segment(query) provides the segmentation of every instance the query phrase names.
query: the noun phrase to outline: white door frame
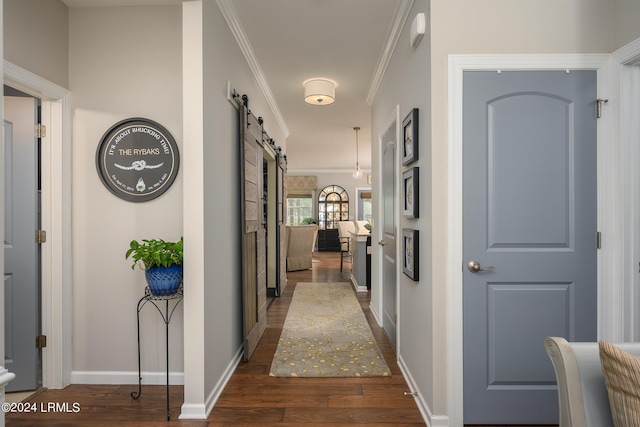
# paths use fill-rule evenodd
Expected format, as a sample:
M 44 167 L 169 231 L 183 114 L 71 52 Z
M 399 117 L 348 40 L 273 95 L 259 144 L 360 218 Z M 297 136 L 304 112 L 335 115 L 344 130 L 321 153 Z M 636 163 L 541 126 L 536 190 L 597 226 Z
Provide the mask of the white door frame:
M 609 55 L 564 55 L 450 55 L 448 76 L 449 86 L 448 161 L 449 181 L 448 208 L 450 221 L 448 228 L 448 308 L 449 326 L 448 349 L 450 363 L 448 367 L 448 410 L 450 426 L 463 426 L 463 361 L 462 258 L 462 175 L 463 171 L 462 152 L 463 71 L 476 70 L 565 70 L 592 69 L 597 71 L 598 98 L 610 98 L 611 65 L 607 63 Z M 616 173 L 620 164 L 620 154 L 615 136 L 613 114 L 604 114 L 598 123 L 598 230 L 602 232 L 604 244 L 598 252 L 598 338 L 613 339 L 618 322 L 614 303 L 622 285 L 620 278 L 622 245 L 621 228 L 619 218 L 623 209 L 619 178 Z M 611 102 L 604 107 L 606 111 Z
M 640 257 L 640 197 L 640 170 L 638 166 L 640 159 L 640 148 L 637 143 L 640 138 L 640 124 L 636 121 L 640 112 L 640 39 L 636 39 L 612 54 L 611 66 L 612 70 L 612 88 L 616 90 L 610 99 L 613 115 L 619 119 L 619 124 L 616 128 L 620 133 L 615 135 L 620 142 L 621 160 L 621 174 L 620 196 L 624 201 L 622 238 L 624 251 L 621 256 L 623 264 L 620 280 L 623 286 L 615 302 L 621 309 L 617 320 L 621 327 L 615 336 L 617 341 L 640 341 L 640 329 L 637 325 L 640 320 L 640 314 L 636 308 L 640 306 L 640 277 L 638 273 Z
M 42 245 L 42 286 L 42 333 L 47 336 L 47 347 L 42 350 L 43 386 L 49 388 L 62 388 L 70 383 L 72 350 L 72 275 L 71 182 L 72 168 L 71 137 L 72 133 L 70 91 L 59 86 L 5 60 L 3 63 L 5 84 L 42 100 L 42 124 L 46 125 L 47 135 L 43 140 L 41 156 L 42 190 L 42 227 L 47 233 L 47 242 Z M 4 200 L 0 200 L 2 208 L 4 210 Z M 5 332 L 1 330 L 2 340 Z
M 377 253 L 378 266 L 375 272 L 372 268 L 372 288 L 371 292 L 372 298 L 371 310 L 378 324 L 382 327 L 383 323 L 384 307 L 383 293 L 384 261 L 384 249 L 377 243 L 384 239 L 384 225 L 381 220 L 384 214 L 384 202 L 381 197 L 377 197 L 377 211 L 373 218 L 378 218 L 379 222 L 372 227 L 372 242 L 372 246 Z M 392 125 L 396 125 L 396 133 L 395 137 L 397 146 L 400 136 L 400 106 L 396 105 L 382 125 L 378 138 L 378 160 L 377 171 L 374 175 L 375 181 L 372 190 L 381 196 L 383 185 L 383 157 L 386 144 L 383 140 L 384 135 Z M 396 175 L 394 178 L 396 215 L 396 237 L 400 228 L 401 213 L 398 200 L 400 188 L 400 160 L 398 155 L 396 146 Z M 396 268 L 396 296 L 398 296 L 400 279 L 400 271 Z M 399 319 L 396 323 L 396 353 L 399 348 Z M 398 319 L 400 318 L 399 311 L 399 298 L 396 299 L 396 311 Z M 400 252 L 398 243 L 396 245 L 396 260 L 400 259 L 398 257 Z

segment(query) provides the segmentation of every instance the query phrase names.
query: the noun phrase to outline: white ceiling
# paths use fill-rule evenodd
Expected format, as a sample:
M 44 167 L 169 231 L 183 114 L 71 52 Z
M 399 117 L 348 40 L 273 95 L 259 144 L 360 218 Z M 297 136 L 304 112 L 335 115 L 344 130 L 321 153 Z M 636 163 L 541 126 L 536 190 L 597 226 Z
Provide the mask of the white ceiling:
M 274 102 L 289 133 L 286 143 L 290 171 L 354 170 L 356 155 L 354 126 L 359 126 L 360 168 L 367 170 L 371 168 L 370 153 L 371 141 L 370 128 L 371 114 L 367 99 L 393 24 L 403 0 L 229 0 L 240 23 L 241 29 L 249 43 L 253 56 L 263 73 L 267 85 L 273 95 Z M 314 106 L 304 103 L 303 81 L 314 77 L 324 77 L 337 82 L 336 100 L 332 105 Z M 62 0 L 70 7 L 126 6 L 160 4 L 181 4 L 182 0 Z M 272 134 L 277 123 L 265 123 L 265 129 Z M 285 142 L 275 141 L 281 146 Z
M 182 4 L 182 0 L 61 0 L 69 7 L 107 7 L 130 6 L 167 5 L 178 5 Z

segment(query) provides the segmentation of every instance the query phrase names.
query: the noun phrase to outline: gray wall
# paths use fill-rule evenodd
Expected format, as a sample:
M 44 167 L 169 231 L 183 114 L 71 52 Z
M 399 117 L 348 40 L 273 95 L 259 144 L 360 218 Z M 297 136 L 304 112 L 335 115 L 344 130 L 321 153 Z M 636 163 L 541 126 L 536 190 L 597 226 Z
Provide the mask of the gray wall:
M 192 142 L 183 141 L 181 8 L 166 6 L 67 9 L 60 0 L 4 0 L 4 58 L 73 92 L 74 137 L 73 198 L 74 291 L 73 369 L 78 379 L 88 372 L 135 371 L 135 305 L 145 284 L 141 271 L 132 272 L 123 255 L 130 239 L 151 236 L 177 238 L 183 233 L 183 224 L 191 223 L 192 205 L 183 207 L 183 199 L 203 201 L 195 231 L 203 238 L 202 249 L 188 254 L 203 270 L 188 278 L 186 286 L 204 295 L 199 305 L 202 322 L 188 326 L 198 329 L 205 346 L 203 363 L 195 367 L 206 382 L 197 394 L 208 397 L 240 348 L 240 304 L 237 226 L 238 211 L 237 164 L 237 115 L 226 99 L 226 80 L 251 99 L 251 108 L 265 119 L 265 126 L 277 143 L 285 144 L 261 92 L 214 1 L 204 2 L 204 122 L 201 130 L 202 172 L 183 184 L 182 170 L 172 188 L 158 200 L 135 205 L 116 198 L 102 186 L 95 169 L 95 150 L 104 130 L 117 121 L 130 116 L 145 116 L 160 122 L 172 132 L 181 148 Z M 448 196 L 448 95 L 447 56 L 452 53 L 609 53 L 640 36 L 638 3 L 630 0 L 583 0 L 519 2 L 516 9 L 512 0 L 458 0 L 440 1 L 416 0 L 408 24 L 418 11 L 428 14 L 429 31 L 416 51 L 409 49 L 406 26 L 372 109 L 373 171 L 379 164 L 378 134 L 396 105 L 400 104 L 401 118 L 412 108 L 420 107 L 420 117 L 421 219 L 401 221 L 401 225 L 420 229 L 421 234 L 421 282 L 415 283 L 400 275 L 400 355 L 434 416 L 448 414 L 447 296 Z M 143 312 L 144 348 L 149 349 L 142 357 L 146 371 L 163 371 L 164 330 L 156 312 Z M 183 312 L 180 308 L 172 323 L 171 370 L 180 371 L 190 358 L 189 347 L 182 353 Z M 353 194 L 347 173 L 343 185 Z M 378 188 L 374 187 L 374 212 L 377 208 Z M 326 177 L 330 184 L 341 177 Z M 162 59 L 162 67 L 149 58 Z
M 239 114 L 226 97 L 227 80 L 241 94 L 249 96 L 250 108 L 255 115 L 263 117 L 265 129 L 278 145 L 285 146 L 284 137 L 253 75 L 216 2 L 205 1 L 203 5 L 203 71 L 203 91 L 205 103 L 202 107 L 203 124 L 202 135 L 202 173 L 200 177 L 190 175 L 190 181 L 185 183 L 185 192 L 202 191 L 203 203 L 203 219 L 202 223 L 204 275 L 203 283 L 196 283 L 197 287 L 203 286 L 204 334 L 204 371 L 199 373 L 205 377 L 204 396 L 209 397 L 242 347 L 242 327 L 240 249 L 239 232 L 240 228 L 239 153 Z M 191 223 L 189 207 L 185 205 L 185 223 Z
M 137 376 L 136 335 L 136 304 L 146 286 L 142 271 L 132 271 L 124 256 L 130 240 L 151 237 L 178 239 L 182 233 L 182 181 L 180 172 L 170 191 L 157 200 L 139 204 L 129 203 L 115 197 L 100 183 L 95 166 L 95 153 L 101 136 L 114 123 L 127 117 L 140 116 L 158 121 L 172 133 L 181 148 L 182 120 L 181 87 L 181 7 L 78 8 L 69 10 L 60 0 L 7 0 L 4 4 L 5 59 L 25 69 L 72 91 L 73 141 L 73 320 L 73 382 L 134 382 Z M 143 344 L 143 366 L 146 371 L 164 372 L 164 326 L 156 312 L 147 309 L 142 312 Z M 181 372 L 183 368 L 182 337 L 182 314 L 179 308 L 171 325 L 171 370 Z
M 448 209 L 448 54 L 598 53 L 614 50 L 613 33 L 613 2 L 590 0 L 519 2 L 516 8 L 511 0 L 488 0 L 480 3 L 468 0 L 433 1 L 416 0 L 408 19 L 408 26 L 417 12 L 426 12 L 428 21 L 427 34 L 416 51 L 410 51 L 406 25 L 372 109 L 373 171 L 379 167 L 380 148 L 376 138 L 395 106 L 399 104 L 401 120 L 414 106 L 420 108 L 420 159 L 415 165 L 420 166 L 420 220 L 400 219 L 400 226 L 420 229 L 420 283 L 413 283 L 401 274 L 399 302 L 399 322 L 400 328 L 398 353 L 433 416 L 442 419 L 448 416 L 448 356 L 446 351 L 451 332 L 448 327 L 448 293 L 447 260 L 449 214 Z M 377 183 L 374 187 L 374 208 L 377 212 L 378 189 Z M 372 303 L 376 303 L 376 288 L 380 284 L 373 282 Z
M 5 39 L 4 54 L 4 59 L 65 88 L 69 88 L 68 77 L 69 56 L 68 51 L 68 7 L 60 0 L 4 0 L 4 13 L 3 30 Z
M 181 55 L 181 8 L 177 6 L 148 7 L 74 8 L 69 10 L 69 79 L 72 92 L 73 134 L 73 278 L 73 382 L 90 381 L 87 372 L 137 372 L 136 339 L 136 304 L 145 287 L 144 273 L 140 270 L 132 271 L 124 256 L 130 240 L 148 238 L 179 239 L 182 234 L 182 164 L 176 180 L 168 191 L 158 199 L 142 203 L 130 203 L 116 197 L 103 186 L 96 171 L 95 162 L 96 149 L 104 132 L 116 122 L 129 117 L 145 117 L 156 121 L 168 129 L 182 150 Z M 153 372 L 164 372 L 164 324 L 153 307 L 145 307 L 141 314 L 143 370 Z M 182 307 L 178 307 L 171 323 L 170 371 L 183 371 L 182 330 Z
M 2 291 L 0 297 L 0 354 L 4 359 L 5 349 L 5 336 L 4 331 L 5 327 L 4 302 L 4 286 L 1 286 Z M 4 205 L 4 184 L 0 188 L 0 223 L 4 224 L 5 218 L 4 214 L 5 210 Z M 0 58 L 3 58 L 4 44 L 4 36 L 3 32 L 0 32 Z M 4 273 L 4 248 L 1 252 L 2 256 L 0 260 L 0 268 Z M 0 0 L 0 19 L 3 19 L 4 13 L 3 0 Z M 4 102 L 0 106 L 0 117 L 4 118 Z M 0 71 L 1 75 L 4 75 L 4 61 L 0 65 Z M 1 230 L 2 236 L 2 240 L 5 241 L 4 228 Z M 4 413 L 0 417 L 2 417 L 0 423 L 4 422 Z M 4 366 L 4 360 L 1 365 Z
M 613 0 L 614 10 L 613 36 L 614 34 L 613 47 L 614 49 L 618 49 L 640 37 L 640 25 L 638 25 L 638 20 L 640 16 L 640 2 L 633 0 Z
M 432 341 L 433 320 L 431 311 L 432 301 L 431 258 L 431 171 L 430 78 L 430 67 L 429 4 L 427 0 L 417 0 L 414 4 L 397 45 L 372 109 L 372 135 L 375 135 L 372 152 L 374 171 L 378 170 L 380 162 L 380 147 L 378 136 L 385 132 L 389 118 L 396 106 L 400 105 L 400 129 L 402 120 L 414 108 L 419 108 L 419 160 L 406 167 L 400 167 L 399 173 L 417 165 L 420 169 L 419 191 L 420 219 L 410 219 L 402 217 L 398 219 L 398 233 L 405 227 L 420 230 L 420 282 L 416 283 L 403 274 L 400 274 L 399 292 L 399 340 L 398 356 L 403 359 L 419 387 L 419 392 L 430 405 L 433 400 L 433 352 Z M 409 29 L 413 19 L 417 13 L 425 13 L 427 18 L 427 30 L 423 39 L 416 49 L 411 48 L 409 41 Z M 377 303 L 374 297 L 381 283 L 372 282 L 372 294 L 373 304 Z M 381 259 L 378 255 L 379 245 L 373 245 L 374 254 L 371 259 L 375 263 Z M 379 208 L 379 191 L 374 192 L 374 214 Z M 381 240 L 383 236 L 375 234 L 373 241 Z M 397 155 L 401 158 L 401 149 Z M 377 229 L 374 222 L 374 234 Z
M 448 210 L 448 122 L 448 54 L 531 54 L 604 53 L 613 51 L 613 5 L 612 1 L 590 0 L 568 0 L 560 2 L 553 0 L 514 3 L 510 0 L 489 0 L 481 2 L 466 0 L 431 1 L 431 107 L 432 216 L 431 233 L 433 237 L 432 266 L 432 291 L 431 312 L 433 329 L 429 355 L 425 363 L 433 366 L 433 382 L 426 385 L 432 388 L 433 404 L 429 403 L 434 415 L 448 414 L 449 405 L 456 402 L 448 402 L 448 368 L 450 357 L 446 351 L 449 339 L 454 332 L 448 326 L 448 287 L 453 285 L 447 275 L 447 257 L 449 240 L 448 229 L 451 214 Z

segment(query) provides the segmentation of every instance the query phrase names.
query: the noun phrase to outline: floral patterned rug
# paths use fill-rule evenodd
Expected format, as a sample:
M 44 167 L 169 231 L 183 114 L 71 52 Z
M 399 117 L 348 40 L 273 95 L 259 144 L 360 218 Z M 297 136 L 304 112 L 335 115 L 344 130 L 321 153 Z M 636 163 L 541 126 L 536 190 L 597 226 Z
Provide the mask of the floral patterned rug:
M 270 375 L 278 377 L 347 377 L 390 376 L 391 373 L 380 351 L 358 301 L 349 283 L 342 282 L 330 283 L 297 283 L 271 367 Z

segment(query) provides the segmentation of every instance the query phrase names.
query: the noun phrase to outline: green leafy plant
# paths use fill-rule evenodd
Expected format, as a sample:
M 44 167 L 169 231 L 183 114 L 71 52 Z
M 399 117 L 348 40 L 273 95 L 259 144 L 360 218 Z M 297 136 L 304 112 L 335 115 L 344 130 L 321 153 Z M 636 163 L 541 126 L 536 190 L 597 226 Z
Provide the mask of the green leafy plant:
M 310 224 L 316 224 L 317 222 L 317 220 L 313 218 L 307 217 L 302 219 L 301 224 L 309 225 Z
M 142 270 L 146 270 L 151 267 L 158 266 L 168 267 L 173 264 L 182 265 L 183 261 L 183 240 L 182 236 L 178 242 L 168 242 L 161 239 L 143 239 L 141 243 L 136 240 L 132 240 L 124 258 L 133 260 L 132 269 L 135 269 L 136 265 Z

